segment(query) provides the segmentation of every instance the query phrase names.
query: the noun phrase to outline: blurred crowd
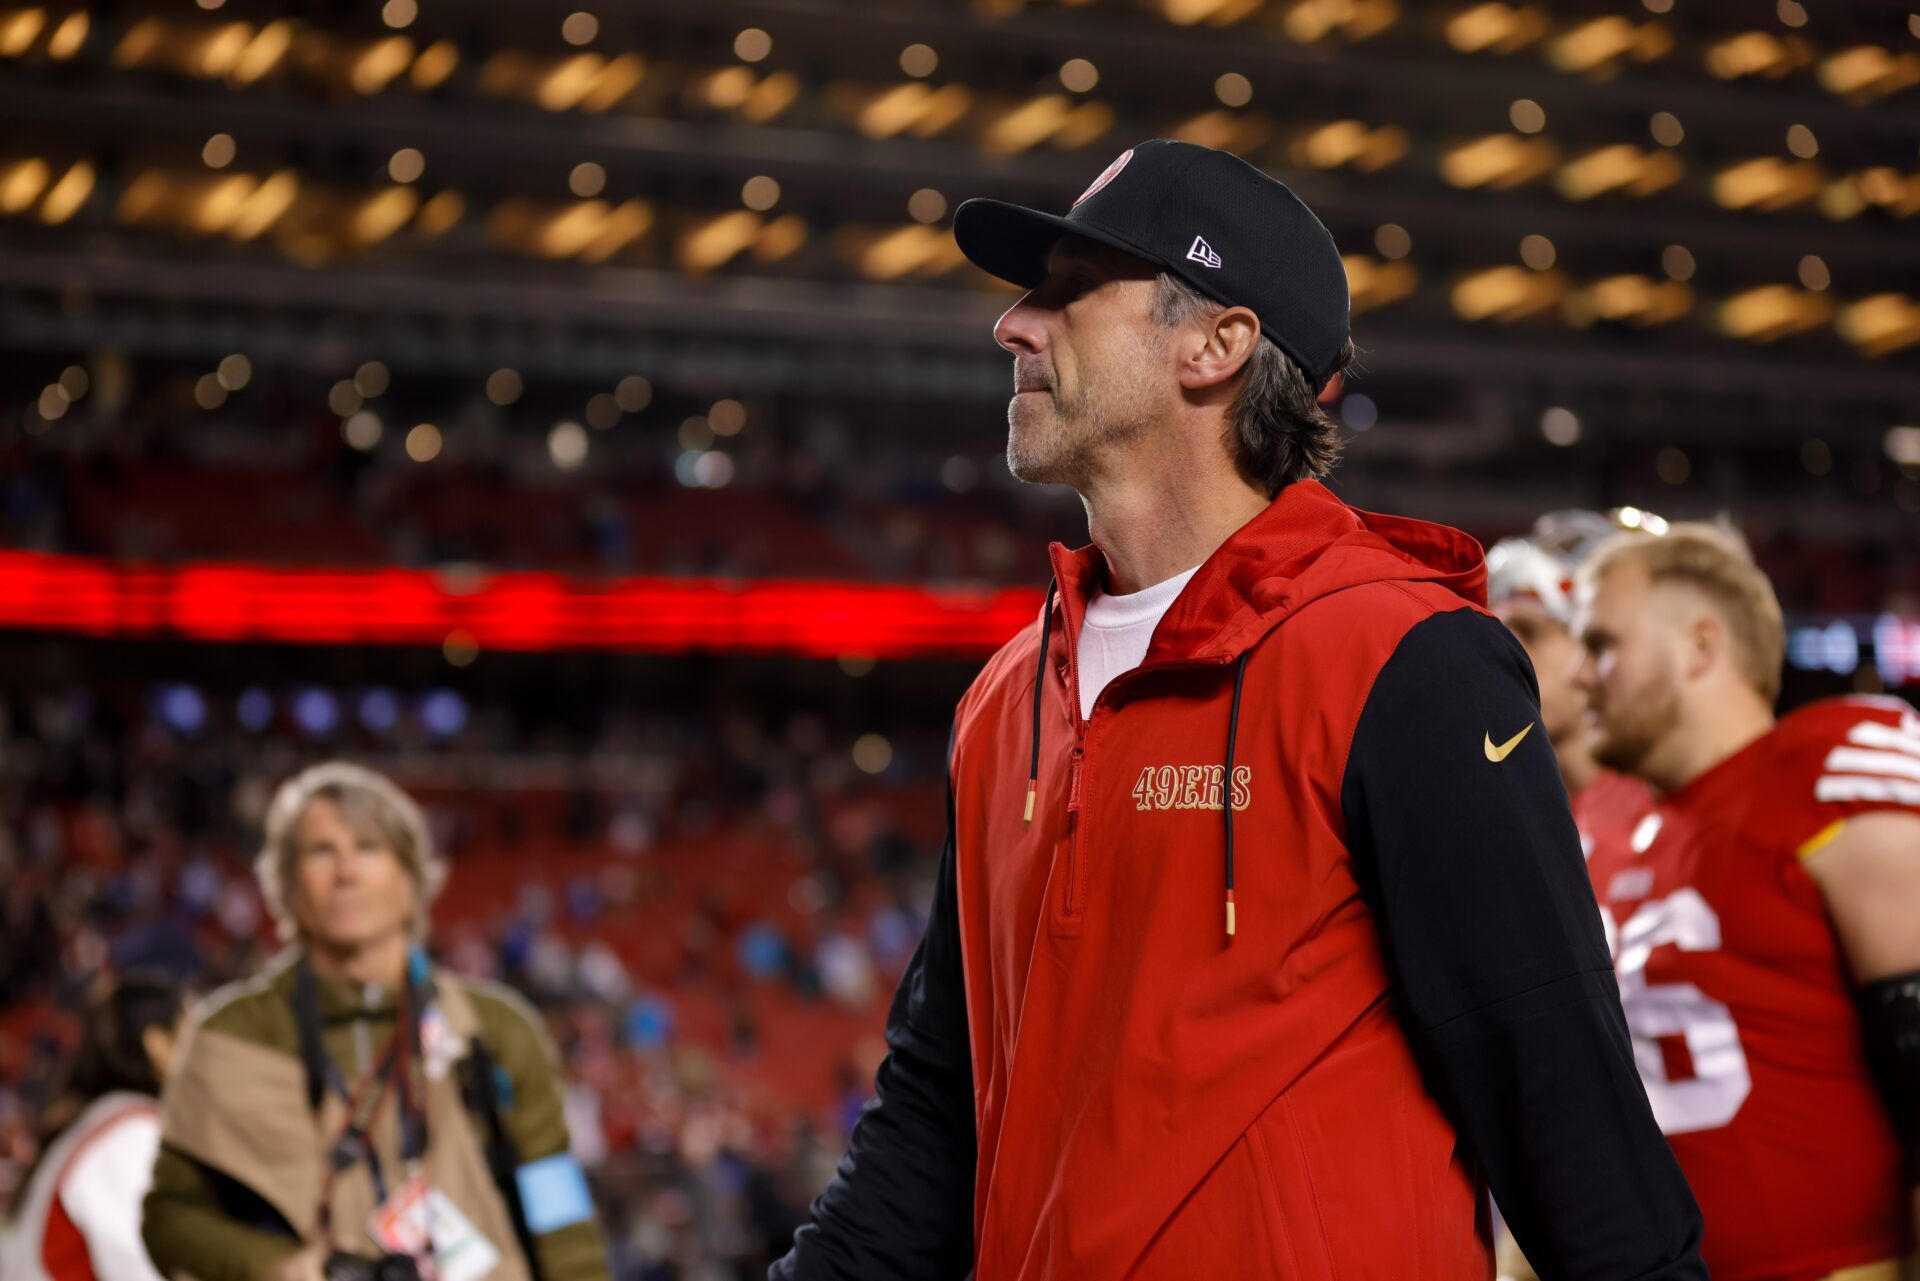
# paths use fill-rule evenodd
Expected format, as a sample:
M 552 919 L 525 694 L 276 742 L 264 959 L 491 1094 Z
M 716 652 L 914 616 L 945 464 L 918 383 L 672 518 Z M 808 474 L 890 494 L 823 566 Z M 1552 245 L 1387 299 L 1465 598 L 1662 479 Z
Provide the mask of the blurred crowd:
M 476 398 L 431 426 L 434 454 L 422 461 L 409 452 L 410 414 L 384 426 L 374 447 L 359 449 L 344 437 L 339 417 L 291 392 L 269 396 L 271 431 L 250 418 L 207 422 L 198 410 L 156 397 L 110 419 L 69 418 L 56 436 L 0 438 L 0 506 L 14 547 L 144 559 L 241 558 L 291 564 L 436 565 L 456 562 L 588 574 L 804 575 L 808 577 L 1024 581 L 1043 571 L 1046 538 L 1078 536 L 1084 526 L 1076 505 L 1016 485 L 975 430 L 968 453 L 958 453 L 926 434 L 889 440 L 858 439 L 850 419 L 825 405 L 790 409 L 774 431 L 764 409 L 737 407 L 738 433 L 720 438 L 694 402 L 653 408 L 598 431 L 569 422 L 584 452 L 573 467 L 556 467 L 549 433 L 509 421 L 507 411 Z
M 566 1064 L 570 1132 L 595 1185 L 620 1278 L 727 1278 L 763 1274 L 830 1175 L 879 1062 L 885 1003 L 921 932 L 941 826 L 938 742 L 861 740 L 851 752 L 815 717 L 737 709 L 704 731 L 699 717 L 606 713 L 584 752 L 561 731 L 527 730 L 524 713 L 481 706 L 453 740 L 392 745 L 313 742 L 286 725 L 251 733 L 216 712 L 192 735 L 145 707 L 113 705 L 74 687 L 10 701 L 0 716 L 0 1206 L 18 1194 L 80 1005 L 103 973 L 168 970 L 201 992 L 256 969 L 275 949 L 250 868 L 272 785 L 312 759 L 348 753 L 389 771 L 424 803 L 453 875 L 435 910 L 434 951 L 458 971 L 512 983 L 540 1008 Z
M 0 439 L 0 511 L 12 548 L 152 561 L 240 560 L 290 565 L 405 566 L 479 565 L 498 570 L 556 570 L 579 576 L 643 574 L 953 582 L 970 580 L 1037 586 L 1046 578 L 1046 541 L 1085 542 L 1084 515 L 1059 493 L 1014 484 L 998 452 L 981 452 L 981 433 L 924 432 L 875 438 L 830 406 L 736 407 L 740 431 L 720 439 L 694 402 L 658 406 L 585 435 L 591 447 L 577 468 L 556 468 L 547 435 L 509 423 L 502 408 L 477 400 L 433 429 L 436 454 L 423 464 L 409 456 L 399 426 L 388 426 L 370 451 L 347 442 L 338 418 L 286 391 L 262 393 L 296 430 L 265 431 L 248 418 L 206 422 L 158 397 L 113 420 L 64 419 L 58 437 Z M 1676 495 L 1672 516 L 1732 511 L 1790 611 L 1913 612 L 1920 549 L 1801 511 L 1755 500 L 1749 512 L 1735 490 L 1702 504 Z M 1371 493 L 1372 474 L 1362 470 L 1335 482 L 1345 497 L 1363 507 L 1408 508 L 1396 493 Z M 1467 520 L 1450 518 L 1487 545 L 1517 531 L 1495 519 Z
M 356 447 L 314 393 L 263 376 L 260 393 L 281 430 L 265 430 L 249 416 L 216 420 L 162 396 L 132 401 L 122 418 L 95 421 L 77 412 L 40 439 L 0 436 L 0 509 L 13 547 L 146 561 L 265 561 L 282 565 L 477 565 L 596 574 L 677 574 L 1042 583 L 1046 541 L 1085 542 L 1085 518 L 1071 498 L 1012 481 L 995 437 L 919 423 L 912 434 L 873 434 L 831 404 L 772 405 L 657 401 L 600 429 L 567 422 L 588 443 L 578 465 L 556 467 L 551 436 L 468 391 L 464 409 L 432 426 L 435 455 L 421 462 L 408 452 L 414 432 L 396 408 L 370 449 Z M 1748 512 L 1737 491 L 1721 493 L 1791 611 L 1913 611 L 1920 550 L 1759 501 Z M 1394 493 L 1369 497 L 1369 471 L 1335 482 L 1360 506 L 1410 507 Z M 1463 525 L 1485 545 L 1518 531 L 1492 519 Z M 1674 496 L 1673 516 L 1699 509 L 1699 499 Z M 738 430 L 714 437 L 715 419 Z

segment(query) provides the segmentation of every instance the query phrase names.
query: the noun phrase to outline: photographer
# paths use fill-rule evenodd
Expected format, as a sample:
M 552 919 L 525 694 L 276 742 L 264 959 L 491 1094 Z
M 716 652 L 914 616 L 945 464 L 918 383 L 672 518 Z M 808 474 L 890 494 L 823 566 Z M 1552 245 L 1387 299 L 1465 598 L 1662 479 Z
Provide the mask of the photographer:
M 204 1281 L 402 1281 L 424 1275 L 444 1281 L 573 1281 L 607 1276 L 603 1244 L 583 1174 L 570 1156 L 554 1057 L 532 1014 L 515 995 L 432 967 L 423 949 L 429 904 L 445 878 L 417 806 L 389 780 L 359 766 L 337 762 L 311 768 L 283 785 L 269 808 L 265 843 L 255 865 L 264 897 L 291 946 L 256 979 L 221 990 L 193 1015 L 165 1093 L 162 1145 L 145 1205 L 144 1240 L 161 1273 Z

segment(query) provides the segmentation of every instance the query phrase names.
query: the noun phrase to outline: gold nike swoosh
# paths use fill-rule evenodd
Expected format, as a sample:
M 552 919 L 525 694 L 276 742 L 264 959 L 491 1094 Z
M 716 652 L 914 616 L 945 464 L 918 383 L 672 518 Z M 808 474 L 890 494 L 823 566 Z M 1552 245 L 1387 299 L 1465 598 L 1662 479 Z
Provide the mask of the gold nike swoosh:
M 1496 763 L 1503 761 L 1526 736 L 1533 726 L 1531 721 L 1525 728 L 1504 743 L 1496 747 L 1492 741 L 1490 735 L 1484 735 L 1484 752 L 1487 760 Z

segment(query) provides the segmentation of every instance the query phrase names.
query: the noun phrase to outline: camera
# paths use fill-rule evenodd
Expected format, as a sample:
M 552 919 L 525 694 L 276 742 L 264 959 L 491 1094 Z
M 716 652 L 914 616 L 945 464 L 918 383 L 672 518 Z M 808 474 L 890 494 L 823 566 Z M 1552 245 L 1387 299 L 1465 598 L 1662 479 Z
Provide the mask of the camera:
M 326 1281 L 422 1281 L 417 1262 L 410 1256 L 394 1254 L 384 1254 L 374 1258 L 343 1252 L 335 1252 L 326 1259 L 323 1270 Z

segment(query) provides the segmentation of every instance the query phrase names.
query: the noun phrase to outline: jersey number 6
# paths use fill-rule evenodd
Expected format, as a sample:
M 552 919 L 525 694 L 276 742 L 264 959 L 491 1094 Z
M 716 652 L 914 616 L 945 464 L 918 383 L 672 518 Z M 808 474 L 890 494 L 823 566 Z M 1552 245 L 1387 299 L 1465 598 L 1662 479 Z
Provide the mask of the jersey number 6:
M 1610 912 L 1602 912 L 1609 943 L 1615 953 L 1621 1000 L 1638 1068 L 1660 1130 L 1669 1135 L 1715 1129 L 1731 1122 L 1751 1091 L 1751 1077 L 1745 1053 L 1729 1007 L 1707 996 L 1689 982 L 1650 984 L 1645 967 L 1654 949 L 1669 943 L 1686 952 L 1717 951 L 1721 946 L 1720 922 L 1713 908 L 1691 887 L 1676 890 L 1666 898 L 1644 902 L 1616 933 Z M 1683 1078 L 1672 1071 L 1663 1042 L 1682 1041 L 1692 1072 Z

